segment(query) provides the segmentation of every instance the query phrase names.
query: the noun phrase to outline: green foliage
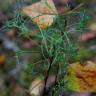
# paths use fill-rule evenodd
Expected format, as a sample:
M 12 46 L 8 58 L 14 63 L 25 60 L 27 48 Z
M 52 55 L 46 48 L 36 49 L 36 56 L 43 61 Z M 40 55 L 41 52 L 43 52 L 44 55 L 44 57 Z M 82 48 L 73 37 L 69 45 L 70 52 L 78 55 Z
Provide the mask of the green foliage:
M 46 29 L 41 29 L 37 24 L 39 31 L 37 37 L 40 41 L 41 42 L 39 46 L 41 48 L 41 52 L 43 59 L 44 62 L 46 61 L 46 63 L 44 63 L 42 63 L 47 65 L 47 69 L 44 70 L 47 71 L 47 75 L 45 75 L 45 80 L 47 80 L 51 69 L 53 68 L 51 67 L 57 67 L 56 73 L 58 81 L 56 79 L 57 83 L 56 86 L 54 85 L 53 89 L 55 89 L 54 94 L 53 96 L 60 96 L 58 95 L 64 91 L 64 90 L 68 90 L 68 88 L 70 89 L 75 88 L 73 89 L 78 89 L 78 84 L 76 83 L 73 87 L 72 85 L 74 80 L 76 80 L 74 73 L 72 73 L 72 77 L 69 81 L 70 83 L 67 82 L 65 78 L 67 76 L 68 68 L 69 64 L 68 66 L 69 59 L 76 56 L 77 54 L 78 48 L 74 42 L 75 41 L 71 40 L 69 30 L 67 27 L 67 16 L 65 15 L 58 15 L 57 14 L 56 19 L 53 25 Z M 27 18 L 27 20 L 25 19 L 24 19 L 23 15 L 19 12 L 17 12 L 16 16 L 12 20 L 7 22 L 7 24 L 6 24 L 8 28 L 12 28 L 14 27 L 20 30 L 20 35 L 25 36 L 23 37 L 29 38 L 30 36 L 30 31 L 27 25 L 28 24 L 28 19 L 29 21 L 31 20 Z M 28 66 L 26 70 L 24 72 L 21 77 L 22 78 L 21 80 L 24 80 L 24 84 L 26 86 L 28 86 L 36 72 L 33 70 L 37 67 L 34 66 L 34 64 L 28 64 Z M 78 26 L 76 26 L 75 30 L 79 30 L 84 29 L 85 23 L 86 23 L 85 16 L 85 12 L 84 13 L 81 17 L 82 17 L 80 21 Z M 83 56 L 84 55 L 86 54 L 82 52 Z M 45 67 L 41 65 L 44 69 Z M 82 12 L 83 13 L 82 11 L 80 14 L 80 16 Z M 46 82 L 45 85 L 46 87 Z M 71 13 L 70 14 L 71 16 Z
M 57 72 L 58 78 L 59 80 L 57 85 L 53 88 L 55 89 L 54 96 L 58 96 L 57 94 L 63 93 L 61 92 L 68 89 L 69 85 L 67 86 L 67 80 L 66 82 L 65 78 L 67 74 L 68 63 L 68 59 L 76 56 L 77 54 L 77 49 L 78 49 L 74 43 L 73 42 L 75 41 L 71 41 L 70 37 L 69 36 L 70 32 L 69 34 L 67 29 L 66 28 L 66 24 L 65 27 L 62 27 L 63 24 L 64 26 L 64 21 L 63 23 L 59 21 L 62 21 L 60 20 L 65 21 L 66 17 L 64 18 L 60 18 L 62 17 L 58 16 L 55 22 L 56 22 L 56 24 L 49 28 L 45 30 L 40 29 L 40 35 L 38 36 L 41 36 L 41 40 L 46 41 L 40 46 L 44 46 L 40 48 L 42 48 L 42 53 L 45 59 L 49 58 L 45 56 L 47 55 L 44 54 L 44 50 L 46 50 L 46 54 L 49 54 L 46 56 L 48 56 L 54 60 L 51 62 L 51 66 L 54 66 L 52 65 L 57 66 L 55 65 L 59 66 L 58 73 Z M 72 76 L 73 80 L 70 80 L 71 85 L 70 86 L 71 87 L 72 84 L 75 79 L 74 75 L 73 78 Z M 50 61 L 48 61 L 49 67 L 50 65 Z M 59 62 L 63 62 L 63 64 L 61 63 Z M 74 88 L 76 89 L 75 86 Z
M 74 57 L 74 61 L 80 61 L 85 60 L 91 57 L 92 54 L 87 50 L 83 48 L 79 48 L 78 53 L 76 57 Z
M 81 11 L 81 16 L 79 24 L 77 27 L 77 30 L 79 30 L 83 31 L 85 29 L 87 22 L 89 19 L 89 17 L 86 13 L 86 11 L 82 12 Z
M 7 21 L 6 24 L 7 28 L 11 29 L 12 28 L 16 28 L 21 32 L 18 34 L 26 38 L 29 38 L 31 35 L 30 31 L 27 24 L 28 24 L 28 20 L 31 20 L 28 18 L 24 19 L 24 17 L 22 13 L 21 12 L 17 12 L 12 20 Z

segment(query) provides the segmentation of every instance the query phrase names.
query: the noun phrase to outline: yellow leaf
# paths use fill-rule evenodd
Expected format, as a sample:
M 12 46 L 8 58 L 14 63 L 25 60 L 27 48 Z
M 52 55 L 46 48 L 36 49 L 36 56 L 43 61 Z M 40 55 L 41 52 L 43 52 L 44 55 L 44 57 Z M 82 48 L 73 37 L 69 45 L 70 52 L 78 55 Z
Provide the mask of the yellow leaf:
M 73 82 L 68 84 L 72 84 L 70 86 L 74 85 L 79 84 L 80 87 L 79 90 L 74 89 L 74 87 L 71 88 L 71 90 L 81 92 L 96 92 L 96 64 L 90 61 L 87 61 L 86 64 L 82 64 L 82 65 L 79 63 L 78 62 L 73 64 L 70 64 L 69 69 L 70 67 L 69 76 L 68 74 L 69 80 L 70 83 L 70 80 Z M 78 79 L 73 79 L 73 81 L 70 79 L 72 79 L 72 74 L 75 75 L 75 77 Z M 74 71 L 74 74 L 73 73 Z

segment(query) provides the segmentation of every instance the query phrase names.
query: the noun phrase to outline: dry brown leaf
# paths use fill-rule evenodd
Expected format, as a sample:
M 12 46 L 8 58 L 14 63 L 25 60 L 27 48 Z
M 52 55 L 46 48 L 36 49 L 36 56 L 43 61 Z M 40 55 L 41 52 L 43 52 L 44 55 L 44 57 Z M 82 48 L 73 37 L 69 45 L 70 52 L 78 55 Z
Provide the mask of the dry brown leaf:
M 80 87 L 79 91 L 82 92 L 96 92 L 96 64 L 90 61 L 87 61 L 85 65 L 81 65 L 80 63 L 75 63 L 70 65 L 70 69 L 74 70 L 74 71 L 76 74 L 77 80 L 78 78 L 78 82 L 80 86 Z M 69 75 L 70 77 L 70 72 Z M 76 83 L 75 81 L 74 83 Z
M 23 14 L 24 13 L 30 17 L 32 18 L 33 22 L 35 22 L 38 26 L 42 28 L 46 28 L 52 25 L 55 17 L 55 14 L 57 14 L 57 11 L 54 4 L 52 0 L 43 0 L 41 1 L 36 3 L 29 6 L 25 7 L 21 10 L 23 10 Z

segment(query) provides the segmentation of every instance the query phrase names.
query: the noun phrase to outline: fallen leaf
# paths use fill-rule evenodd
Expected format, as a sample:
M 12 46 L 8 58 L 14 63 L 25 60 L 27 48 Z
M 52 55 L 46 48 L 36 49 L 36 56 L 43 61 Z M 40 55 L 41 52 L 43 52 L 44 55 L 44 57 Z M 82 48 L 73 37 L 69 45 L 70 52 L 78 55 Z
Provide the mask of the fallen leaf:
M 81 64 L 77 62 L 78 63 L 70 64 L 69 69 L 70 69 L 69 74 L 69 78 L 70 80 L 72 76 L 72 72 L 70 71 L 74 71 L 75 74 L 74 74 L 77 79 L 77 82 L 76 80 L 75 82 L 73 78 L 73 82 L 72 86 L 73 85 L 76 83 L 78 83 L 80 87 L 77 91 L 76 89 L 75 91 L 82 92 L 96 92 L 96 64 L 90 61 L 87 61 L 86 64 Z M 72 90 L 74 90 L 73 88 Z
M 36 78 L 31 84 L 30 88 L 29 89 L 30 95 L 33 96 L 41 96 L 43 92 L 44 86 L 44 81 L 42 79 L 38 78 Z
M 41 78 L 37 77 L 39 78 L 37 78 L 34 80 L 33 80 L 29 89 L 30 95 L 33 96 L 42 96 L 43 90 L 44 92 L 45 81 Z M 50 74 L 47 79 L 46 84 L 46 91 L 47 91 L 56 83 L 55 78 L 56 80 L 56 76 L 54 74 Z
M 37 24 L 38 26 L 42 28 L 46 28 L 52 25 L 54 21 L 54 18 L 57 16 L 54 14 L 57 14 L 57 11 L 54 4 L 52 0 L 43 0 L 41 1 L 26 7 L 22 8 L 23 13 L 24 13 L 30 17 L 31 17 L 33 22 Z

